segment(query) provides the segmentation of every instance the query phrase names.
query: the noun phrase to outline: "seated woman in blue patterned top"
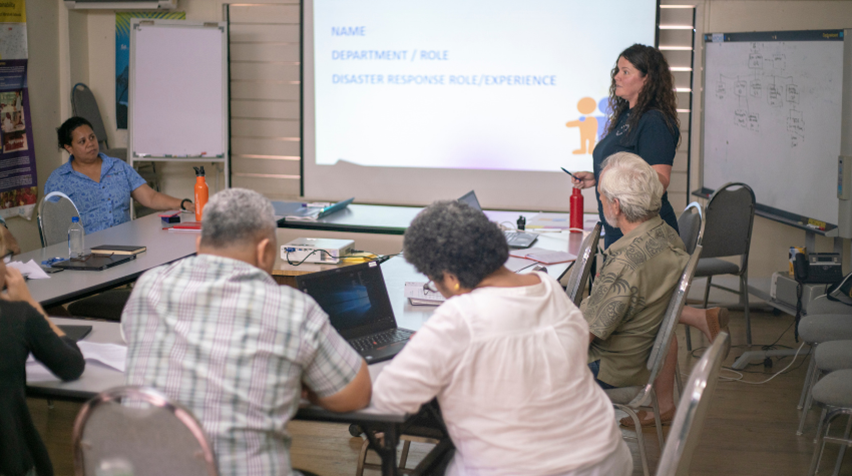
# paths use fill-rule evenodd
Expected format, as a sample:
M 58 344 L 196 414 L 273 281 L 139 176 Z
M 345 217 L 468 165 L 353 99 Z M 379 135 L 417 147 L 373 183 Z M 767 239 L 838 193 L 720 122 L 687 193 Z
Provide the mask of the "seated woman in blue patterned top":
M 130 165 L 119 159 L 113 158 L 99 152 L 98 140 L 91 125 L 85 118 L 73 117 L 63 123 L 57 131 L 59 146 L 71 154 L 69 161 L 52 172 L 45 185 L 45 195 L 56 190 L 67 195 L 76 205 L 81 216 L 81 222 L 87 234 L 121 224 L 130 220 L 130 197 L 134 198 L 145 207 L 157 210 L 181 209 L 194 212 L 195 206 L 187 199 L 178 199 L 153 190 L 139 174 Z

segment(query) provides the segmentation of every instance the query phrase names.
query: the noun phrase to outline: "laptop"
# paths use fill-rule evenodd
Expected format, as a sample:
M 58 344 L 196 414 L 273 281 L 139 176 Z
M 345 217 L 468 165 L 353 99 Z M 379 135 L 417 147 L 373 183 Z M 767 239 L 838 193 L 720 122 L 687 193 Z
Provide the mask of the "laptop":
M 332 204 L 322 208 L 316 208 L 306 207 L 299 204 L 299 208 L 291 209 L 285 203 L 276 207 L 276 215 L 278 214 L 278 210 L 285 211 L 284 218 L 285 221 L 315 221 L 345 209 L 354 201 L 354 197 Z
M 297 288 L 312 297 L 328 315 L 332 325 L 369 364 L 390 359 L 400 352 L 414 332 L 398 328 L 380 266 L 375 261 L 343 267 L 296 277 Z
M 535 234 L 516 231 L 504 231 L 508 245 L 512 248 L 529 248 L 537 240 L 538 236 Z M 470 191 L 456 201 L 464 203 L 478 210 L 482 211 L 482 210 L 474 191 Z
M 100 271 L 127 262 L 136 258 L 136 255 L 103 255 L 91 254 L 82 258 L 77 258 L 61 261 L 51 264 L 52 267 L 73 270 Z

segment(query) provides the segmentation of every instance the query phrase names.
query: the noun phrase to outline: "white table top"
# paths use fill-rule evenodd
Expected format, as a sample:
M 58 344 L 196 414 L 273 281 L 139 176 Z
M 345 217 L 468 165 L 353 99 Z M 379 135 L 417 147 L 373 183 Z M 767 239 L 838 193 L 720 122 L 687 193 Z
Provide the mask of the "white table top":
M 86 248 L 101 245 L 142 245 L 147 247 L 147 251 L 139 254 L 135 259 L 102 271 L 71 271 L 67 270 L 50 275 L 50 279 L 42 280 L 29 280 L 27 284 L 32 296 L 43 305 L 61 304 L 112 287 L 130 282 L 149 269 L 192 255 L 196 252 L 196 239 L 198 234 L 169 232 L 162 229 L 163 225 L 157 213 L 88 235 L 84 238 Z M 26 262 L 32 259 L 39 264 L 43 261 L 58 256 L 68 258 L 68 244 L 60 243 L 15 256 L 13 260 Z M 185 213 L 181 216 L 183 221 L 194 221 L 194 215 Z

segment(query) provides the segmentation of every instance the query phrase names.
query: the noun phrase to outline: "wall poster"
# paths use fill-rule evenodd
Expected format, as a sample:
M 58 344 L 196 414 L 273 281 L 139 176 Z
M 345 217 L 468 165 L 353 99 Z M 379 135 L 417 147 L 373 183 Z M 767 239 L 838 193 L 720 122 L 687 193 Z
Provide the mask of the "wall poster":
M 25 0 L 6 0 L 0 3 L 0 215 L 6 218 L 20 216 L 30 219 L 38 199 L 36 164 L 34 152 L 27 80 L 28 60 Z

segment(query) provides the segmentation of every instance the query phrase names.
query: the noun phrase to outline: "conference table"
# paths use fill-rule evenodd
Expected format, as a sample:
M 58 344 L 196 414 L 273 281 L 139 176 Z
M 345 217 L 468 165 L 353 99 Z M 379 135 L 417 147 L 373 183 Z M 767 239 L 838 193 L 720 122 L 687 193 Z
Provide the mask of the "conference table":
M 314 406 L 306 405 L 298 410 L 295 419 L 326 422 L 357 424 L 363 428 L 373 447 L 382 459 L 383 475 L 397 475 L 395 460 L 398 438 L 411 424 L 425 417 L 421 415 L 391 414 L 382 412 L 371 406 L 355 412 L 345 413 L 336 413 Z M 27 367 L 27 396 L 31 397 L 58 400 L 85 401 L 108 389 L 125 385 L 124 373 L 100 363 L 87 360 L 86 368 L 80 379 L 64 383 L 46 372 L 37 364 L 30 363 Z M 411 306 L 403 295 L 404 282 L 409 281 L 427 281 L 424 277 L 400 257 L 394 257 L 381 265 L 399 327 L 418 330 L 436 308 L 431 306 Z M 92 331 L 84 340 L 88 342 L 125 345 L 121 337 L 119 323 L 78 319 L 52 318 L 57 325 L 92 325 Z M 388 361 L 369 365 L 370 377 L 374 381 Z M 374 438 L 377 431 L 385 434 L 383 439 Z M 423 414 L 428 413 L 429 407 L 424 405 Z M 447 447 L 445 442 L 439 451 L 443 451 Z M 448 440 L 448 435 L 444 434 L 442 439 Z
M 85 239 L 85 248 L 101 245 L 135 245 L 146 246 L 147 250 L 137 255 L 135 259 L 101 271 L 76 271 L 67 270 L 51 274 L 49 279 L 29 279 L 27 285 L 34 299 L 44 306 L 62 304 L 95 294 L 107 289 L 132 282 L 147 270 L 193 255 L 196 251 L 196 243 L 197 233 L 182 233 L 166 231 L 158 214 L 153 214 L 87 235 Z M 14 256 L 14 261 L 27 262 L 31 259 L 39 264 L 54 257 L 68 257 L 68 244 L 63 242 Z M 186 221 L 193 221 L 195 215 L 183 212 L 182 219 Z
M 163 229 L 158 216 L 153 215 L 88 235 L 86 247 L 104 244 L 130 244 L 147 246 L 148 250 L 142 253 L 134 260 L 103 271 L 65 271 L 51 275 L 50 280 L 29 280 L 28 285 L 34 297 L 44 305 L 59 304 L 98 292 L 109 287 L 130 282 L 147 270 L 194 254 L 197 234 L 169 232 Z M 371 406 L 355 412 L 339 414 L 313 406 L 304 406 L 297 412 L 295 419 L 359 424 L 364 429 L 382 460 L 383 474 L 398 474 L 395 461 L 397 438 L 411 424 L 422 419 L 424 415 L 399 415 L 382 413 Z M 43 371 L 32 370 L 28 365 L 27 396 L 63 400 L 84 401 L 107 389 L 124 385 L 124 373 L 96 362 L 87 362 L 87 367 L 80 379 L 69 382 L 62 382 Z M 427 278 L 418 272 L 400 256 L 395 256 L 381 265 L 394 313 L 399 327 L 416 331 L 425 323 L 436 307 L 430 306 L 412 306 L 404 295 L 405 282 L 426 282 Z M 90 325 L 93 329 L 85 341 L 123 345 L 118 323 L 89 320 L 54 318 L 56 323 L 62 325 Z M 562 232 L 558 233 L 541 233 L 535 247 L 578 254 L 584 234 Z M 17 260 L 27 261 L 31 258 L 38 262 L 57 256 L 67 256 L 67 246 L 63 243 L 20 255 Z M 510 258 L 506 265 L 515 271 L 530 272 L 537 263 L 517 258 Z M 569 268 L 572 263 L 559 263 L 546 266 L 546 272 L 558 280 Z M 387 362 L 369 365 L 371 379 L 375 379 Z M 384 432 L 384 439 L 374 439 L 375 432 Z M 429 406 L 425 405 L 423 412 L 428 412 Z

